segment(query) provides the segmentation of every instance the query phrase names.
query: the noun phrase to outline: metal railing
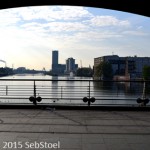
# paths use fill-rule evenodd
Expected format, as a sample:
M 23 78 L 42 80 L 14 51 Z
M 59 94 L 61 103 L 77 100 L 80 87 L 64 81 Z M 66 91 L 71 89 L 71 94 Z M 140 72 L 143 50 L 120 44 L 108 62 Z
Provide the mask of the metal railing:
M 86 105 L 90 106 L 105 105 L 139 105 L 137 99 L 142 98 L 143 92 L 143 82 L 139 81 L 135 81 L 131 82 L 127 81 L 111 81 L 89 80 L 62 80 L 28 79 L 0 79 L 0 103 L 6 103 L 10 104 L 14 103 L 17 104 L 25 103 L 37 105 L 40 104 L 65 105 Z M 144 93 L 146 95 L 145 99 L 148 99 L 150 95 L 150 88 L 148 85 Z M 149 101 L 146 102 L 147 106 Z

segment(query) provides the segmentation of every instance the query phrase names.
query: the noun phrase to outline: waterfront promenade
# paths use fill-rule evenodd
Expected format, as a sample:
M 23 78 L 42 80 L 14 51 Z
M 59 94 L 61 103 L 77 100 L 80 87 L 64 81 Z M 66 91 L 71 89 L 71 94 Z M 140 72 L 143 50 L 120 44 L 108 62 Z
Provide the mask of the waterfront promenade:
M 3 150 L 5 145 L 8 149 L 19 149 L 23 150 L 28 149 L 39 149 L 48 150 L 52 149 L 69 150 L 150 150 L 150 110 L 145 110 L 147 111 L 136 109 L 132 110 L 120 109 L 119 110 L 115 109 L 72 109 L 52 108 L 48 107 L 46 108 L 27 108 L 20 109 L 2 108 L 0 110 L 0 149 Z M 41 148 L 37 147 L 41 146 Z

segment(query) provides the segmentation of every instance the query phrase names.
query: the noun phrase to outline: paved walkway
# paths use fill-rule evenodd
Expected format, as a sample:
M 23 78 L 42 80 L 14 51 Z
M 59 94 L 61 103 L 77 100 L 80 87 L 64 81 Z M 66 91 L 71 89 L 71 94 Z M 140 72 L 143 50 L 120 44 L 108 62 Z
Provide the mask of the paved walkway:
M 52 149 L 69 150 L 150 150 L 150 111 L 125 111 L 95 110 L 70 110 L 34 109 L 0 109 L 0 150 L 9 149 L 16 149 L 24 150 L 29 149 L 48 150 Z

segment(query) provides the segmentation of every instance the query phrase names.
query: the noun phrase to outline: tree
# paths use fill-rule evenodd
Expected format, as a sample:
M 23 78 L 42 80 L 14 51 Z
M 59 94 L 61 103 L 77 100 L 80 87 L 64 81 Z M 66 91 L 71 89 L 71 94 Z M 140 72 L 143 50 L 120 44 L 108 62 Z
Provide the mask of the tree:
M 88 77 L 92 77 L 93 75 L 93 70 L 91 68 L 87 68 L 86 67 L 82 68 L 78 68 L 76 74 L 77 76 Z
M 105 79 L 112 79 L 113 75 L 112 65 L 108 62 L 101 62 L 95 69 L 95 76 L 98 77 Z
M 13 74 L 13 69 L 11 68 L 6 67 L 4 68 L 0 68 L 0 76 L 10 75 Z
M 145 65 L 143 68 L 143 79 L 146 80 L 150 79 L 150 66 Z

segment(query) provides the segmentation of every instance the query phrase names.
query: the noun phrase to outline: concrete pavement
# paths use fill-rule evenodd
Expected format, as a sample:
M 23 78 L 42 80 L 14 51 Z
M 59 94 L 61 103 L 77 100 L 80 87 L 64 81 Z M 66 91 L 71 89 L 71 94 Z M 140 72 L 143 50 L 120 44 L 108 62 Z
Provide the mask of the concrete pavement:
M 132 111 L 102 110 L 72 110 L 54 109 L 48 108 L 46 109 L 0 109 L 0 150 L 9 149 L 17 149 L 24 150 L 28 149 L 45 150 L 57 149 L 64 150 L 150 150 L 150 111 Z

